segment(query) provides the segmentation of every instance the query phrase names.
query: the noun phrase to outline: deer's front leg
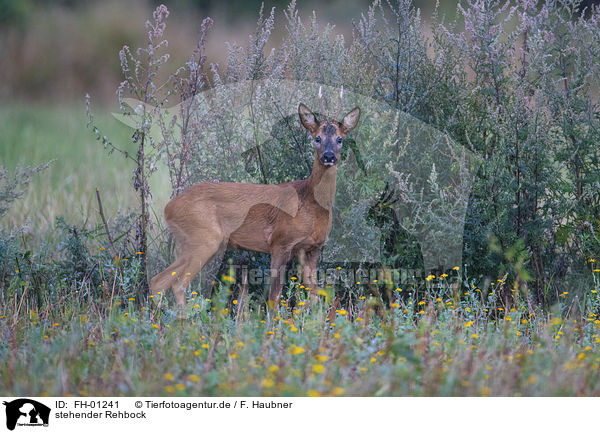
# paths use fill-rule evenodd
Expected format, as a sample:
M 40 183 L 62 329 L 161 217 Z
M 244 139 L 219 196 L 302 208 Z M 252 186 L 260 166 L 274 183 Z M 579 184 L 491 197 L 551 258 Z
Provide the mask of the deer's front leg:
M 286 266 L 291 257 L 291 251 L 288 249 L 276 249 L 271 252 L 271 264 L 270 287 L 268 302 L 269 306 L 274 307 L 276 306 L 280 298 L 284 281 Z
M 307 287 L 312 289 L 316 289 L 317 283 L 317 266 L 321 251 L 321 248 L 316 249 L 305 252 L 304 257 L 300 259 L 302 266 L 302 274 L 303 284 Z

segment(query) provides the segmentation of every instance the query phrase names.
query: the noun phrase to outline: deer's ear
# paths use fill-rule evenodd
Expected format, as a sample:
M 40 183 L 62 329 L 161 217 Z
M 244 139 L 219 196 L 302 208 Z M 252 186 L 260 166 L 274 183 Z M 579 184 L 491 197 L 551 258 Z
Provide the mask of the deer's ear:
M 355 128 L 358 123 L 360 116 L 360 108 L 356 107 L 346 115 L 343 119 L 341 123 L 342 130 L 344 134 L 348 133 L 350 131 Z
M 316 132 L 319 126 L 316 120 L 315 115 L 311 112 L 309 108 L 304 105 L 305 104 L 300 103 L 298 110 L 300 120 L 302 124 L 306 129 L 312 133 Z

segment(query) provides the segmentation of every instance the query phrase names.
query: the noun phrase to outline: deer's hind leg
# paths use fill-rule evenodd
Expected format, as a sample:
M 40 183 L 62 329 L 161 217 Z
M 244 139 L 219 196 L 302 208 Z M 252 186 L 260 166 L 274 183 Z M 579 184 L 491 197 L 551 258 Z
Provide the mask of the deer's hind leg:
M 224 240 L 223 236 L 218 229 L 207 227 L 198 226 L 191 230 L 184 231 L 172 223 L 170 225 L 179 246 L 178 256 L 175 262 L 166 269 L 154 277 L 151 282 L 151 291 L 155 295 L 159 292 L 165 293 L 171 287 L 177 302 L 180 307 L 185 307 L 185 288 L 189 286 L 191 282 L 198 273 L 222 247 Z M 185 232 L 186 236 L 182 236 Z

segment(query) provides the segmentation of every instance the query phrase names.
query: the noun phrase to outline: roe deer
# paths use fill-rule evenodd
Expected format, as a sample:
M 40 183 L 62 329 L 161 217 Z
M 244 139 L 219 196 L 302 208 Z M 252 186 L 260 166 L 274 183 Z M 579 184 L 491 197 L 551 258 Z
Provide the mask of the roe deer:
M 184 288 L 188 286 L 194 277 L 213 256 L 227 247 L 270 253 L 271 257 L 271 278 L 269 296 L 269 305 L 276 305 L 281 294 L 285 267 L 292 257 L 297 257 L 302 265 L 302 280 L 307 287 L 316 288 L 316 267 L 321 250 L 328 238 L 332 225 L 332 210 L 336 189 L 337 162 L 340 158 L 343 139 L 349 131 L 356 127 L 360 116 L 360 110 L 357 106 L 339 122 L 326 116 L 318 122 L 315 116 L 302 102 L 298 109 L 301 124 L 312 134 L 315 152 L 312 174 L 306 179 L 275 185 L 236 183 L 198 183 L 191 186 L 169 202 L 164 209 L 165 219 L 177 242 L 178 256 L 175 262 L 151 279 L 151 290 L 154 295 L 172 288 L 178 304 L 183 307 L 185 303 Z M 323 107 L 321 91 L 319 91 L 322 113 Z

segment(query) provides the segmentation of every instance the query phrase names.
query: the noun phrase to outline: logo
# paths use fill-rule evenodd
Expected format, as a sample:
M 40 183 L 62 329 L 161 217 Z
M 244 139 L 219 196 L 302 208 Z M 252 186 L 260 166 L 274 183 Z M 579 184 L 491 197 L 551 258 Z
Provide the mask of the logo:
M 50 408 L 34 400 L 22 398 L 24 399 L 18 399 L 11 402 L 2 402 L 6 407 L 6 425 L 9 430 L 14 430 L 16 426 L 29 426 L 33 427 L 40 426 L 48 427 L 50 412 Z

